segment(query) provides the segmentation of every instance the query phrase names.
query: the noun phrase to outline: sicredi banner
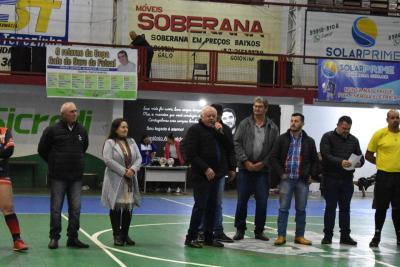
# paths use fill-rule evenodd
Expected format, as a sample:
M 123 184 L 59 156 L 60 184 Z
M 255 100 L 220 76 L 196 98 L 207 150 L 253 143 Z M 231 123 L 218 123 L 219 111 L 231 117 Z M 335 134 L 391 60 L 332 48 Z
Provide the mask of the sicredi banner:
M 137 98 L 137 50 L 133 49 L 120 49 L 104 47 L 74 46 L 47 46 L 46 77 L 46 81 L 47 97 L 79 98 L 133 100 Z
M 318 99 L 322 101 L 345 102 L 375 103 L 388 104 L 399 104 L 400 100 L 400 63 L 390 63 L 382 62 L 343 60 L 328 60 L 318 60 Z
M 0 2 L 0 38 L 20 39 L 42 41 L 68 41 L 68 26 L 69 20 L 68 16 L 69 10 L 69 0 L 34 0 L 4 0 Z M 44 43 L 31 42 L 27 41 L 12 41 L 2 40 L 1 45 L 45 46 Z
M 129 17 L 129 30 L 133 30 L 140 34 L 144 34 L 150 43 L 155 46 L 181 48 L 198 49 L 201 45 L 202 49 L 244 52 L 260 52 L 279 53 L 281 49 L 281 32 L 283 8 L 276 6 L 258 6 L 222 3 L 192 1 L 172 0 L 166 1 L 146 0 L 144 1 L 131 1 Z
M 306 56 L 341 57 L 345 58 L 360 59 L 369 59 L 385 61 L 400 61 L 400 18 L 396 17 L 388 17 L 354 14 L 332 13 L 308 11 L 306 17 L 305 44 L 305 50 L 304 52 Z

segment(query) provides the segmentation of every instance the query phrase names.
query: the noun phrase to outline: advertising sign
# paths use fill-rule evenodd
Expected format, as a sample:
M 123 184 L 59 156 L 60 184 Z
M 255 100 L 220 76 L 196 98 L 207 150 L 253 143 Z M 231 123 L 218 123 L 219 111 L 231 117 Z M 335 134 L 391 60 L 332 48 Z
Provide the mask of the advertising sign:
M 347 102 L 373 103 L 390 104 L 398 104 L 400 101 L 400 63 L 390 63 L 382 62 L 360 61 L 332 60 L 318 60 L 318 99 L 322 101 Z
M 400 18 L 396 17 L 388 17 L 353 14 L 335 13 L 320 12 L 308 11 L 306 18 L 305 47 L 305 56 L 338 57 L 356 59 L 368 59 L 384 61 L 400 61 Z
M 47 46 L 47 52 L 46 87 L 48 97 L 84 98 L 101 99 L 115 99 L 134 100 L 137 96 L 137 50 L 133 49 L 120 49 L 104 47 L 72 46 Z

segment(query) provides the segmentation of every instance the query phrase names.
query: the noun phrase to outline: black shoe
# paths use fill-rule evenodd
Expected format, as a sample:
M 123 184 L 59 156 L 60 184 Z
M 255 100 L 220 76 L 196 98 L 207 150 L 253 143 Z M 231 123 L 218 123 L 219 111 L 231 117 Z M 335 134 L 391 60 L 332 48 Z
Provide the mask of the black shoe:
M 131 246 L 135 246 L 135 244 L 136 244 L 134 240 L 132 240 L 128 235 L 125 240 L 126 244 L 126 245 Z
M 347 236 L 345 237 L 341 237 L 340 240 L 340 244 L 350 245 L 353 246 L 357 246 L 357 242 L 350 237 L 351 236 Z
M 322 245 L 327 244 L 332 244 L 332 237 L 323 236 L 325 237 L 321 240 L 321 244 L 324 244 Z
M 244 239 L 244 236 L 245 232 L 241 230 L 237 230 L 235 236 L 234 234 L 233 240 L 240 240 Z
M 221 248 L 224 247 L 224 244 L 214 239 L 215 240 L 207 241 L 205 239 L 204 244 L 204 245 L 209 246 Z
M 259 233 L 255 233 L 255 239 L 258 239 L 262 241 L 269 241 L 269 238 L 266 236 L 265 236 L 263 232 Z
M 369 247 L 374 248 L 375 246 L 375 248 L 379 246 L 380 240 L 380 238 L 378 237 L 373 237 L 370 243 L 369 242 Z
M 196 240 L 192 240 L 186 239 L 184 245 L 185 243 L 185 247 L 186 246 L 194 248 L 202 248 L 202 245 Z
M 117 246 L 124 246 L 125 244 L 125 242 L 121 236 L 117 235 L 118 236 L 114 236 L 114 245 Z
M 51 249 L 57 249 L 58 247 L 58 240 L 54 239 L 50 239 L 50 241 L 48 245 L 48 248 Z
M 218 234 L 215 235 L 215 239 L 220 242 L 232 243 L 234 242 L 232 238 L 228 237 L 223 231 L 222 233 Z
M 82 248 L 89 248 L 89 245 L 81 242 L 78 238 L 74 238 L 70 239 L 70 237 L 67 241 L 67 247 Z

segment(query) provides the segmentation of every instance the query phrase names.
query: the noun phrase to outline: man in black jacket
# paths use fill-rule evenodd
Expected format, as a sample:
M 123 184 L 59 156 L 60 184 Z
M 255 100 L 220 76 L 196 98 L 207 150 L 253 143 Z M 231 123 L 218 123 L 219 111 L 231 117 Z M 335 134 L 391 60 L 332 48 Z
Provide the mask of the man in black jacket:
M 153 47 L 149 44 L 145 38 L 144 34 L 140 35 L 137 35 L 135 31 L 131 31 L 129 34 L 132 41 L 130 45 L 131 47 L 140 46 L 141 46 L 146 48 L 146 77 L 148 77 L 150 76 L 152 60 L 153 59 L 154 51 Z
M 185 138 L 185 153 L 187 162 L 191 167 L 191 176 L 193 183 L 194 206 L 193 206 L 189 229 L 185 241 L 185 245 L 190 247 L 199 248 L 203 246 L 197 241 L 198 233 L 198 229 L 201 223 L 203 216 L 205 216 L 204 225 L 204 244 L 209 246 L 222 247 L 225 245 L 214 239 L 213 230 L 219 181 L 231 170 L 228 166 L 227 151 L 227 146 L 228 140 L 222 129 L 222 125 L 217 122 L 217 112 L 212 106 L 207 106 L 202 109 L 200 121 L 198 123 L 190 127 Z
M 339 215 L 340 239 L 340 243 L 350 245 L 356 246 L 357 242 L 350 237 L 350 203 L 354 190 L 353 179 L 354 167 L 361 167 L 365 161 L 361 151 L 358 139 L 350 133 L 352 122 L 351 118 L 347 116 L 343 116 L 339 118 L 336 129 L 328 132 L 323 135 L 320 145 L 320 151 L 322 156 L 323 174 L 323 195 L 326 201 L 326 205 L 324 217 L 324 237 L 321 242 L 323 244 L 331 244 L 335 222 L 337 204 L 339 206 Z M 361 156 L 360 161 L 353 167 L 349 159 L 352 154 Z
M 296 213 L 295 217 L 296 225 L 295 240 L 293 242 L 304 245 L 311 245 L 312 242 L 304 238 L 306 219 L 306 208 L 310 182 L 311 184 L 311 178 L 317 176 L 317 171 L 318 157 L 314 140 L 305 133 L 302 129 L 304 125 L 304 116 L 298 112 L 291 115 L 290 128 L 285 134 L 280 135 L 278 139 L 275 143 L 272 150 L 270 159 L 272 168 L 278 173 L 281 179 L 280 186 L 280 196 L 279 200 L 280 204 L 278 220 L 278 237 L 275 241 L 274 245 L 282 245 L 286 243 L 286 234 L 289 211 L 293 194 L 295 195 L 295 201 Z
M 48 176 L 50 180 L 51 190 L 51 194 L 50 241 L 48 245 L 48 249 L 57 249 L 61 230 L 61 212 L 65 195 L 67 195 L 69 216 L 67 234 L 68 236 L 67 247 L 88 248 L 89 245 L 82 243 L 78 238 L 78 233 L 79 227 L 82 178 L 84 167 L 84 155 L 88 147 L 88 135 L 86 130 L 76 121 L 77 117 L 77 109 L 74 103 L 68 102 L 62 105 L 60 110 L 61 116 L 61 120 L 56 124 L 45 129 L 40 140 L 38 147 L 38 153 L 48 164 Z

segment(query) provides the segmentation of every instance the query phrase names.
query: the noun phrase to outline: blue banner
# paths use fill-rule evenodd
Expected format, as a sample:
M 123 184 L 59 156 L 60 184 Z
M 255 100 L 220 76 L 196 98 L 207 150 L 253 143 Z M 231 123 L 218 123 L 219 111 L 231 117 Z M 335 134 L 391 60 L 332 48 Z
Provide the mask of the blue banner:
M 318 60 L 318 100 L 322 101 L 341 102 L 349 102 L 387 104 L 400 104 L 400 63 L 390 63 L 366 61 L 335 60 L 327 59 L 325 60 Z

